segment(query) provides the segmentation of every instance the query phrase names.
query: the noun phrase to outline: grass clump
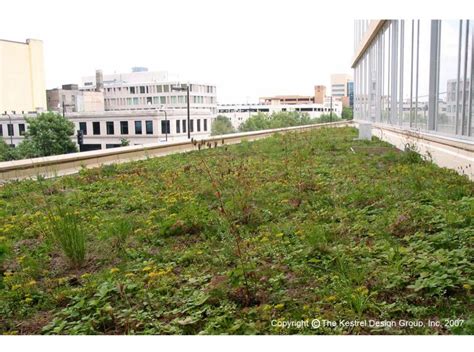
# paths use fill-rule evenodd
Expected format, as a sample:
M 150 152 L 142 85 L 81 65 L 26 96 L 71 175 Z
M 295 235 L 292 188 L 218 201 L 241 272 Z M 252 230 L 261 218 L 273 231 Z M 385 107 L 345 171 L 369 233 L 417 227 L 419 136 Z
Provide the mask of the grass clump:
M 73 268 L 80 268 L 84 263 L 86 256 L 86 234 L 81 224 L 80 218 L 76 213 L 65 207 L 58 207 L 55 213 L 49 216 L 49 223 L 53 240 L 57 243 Z

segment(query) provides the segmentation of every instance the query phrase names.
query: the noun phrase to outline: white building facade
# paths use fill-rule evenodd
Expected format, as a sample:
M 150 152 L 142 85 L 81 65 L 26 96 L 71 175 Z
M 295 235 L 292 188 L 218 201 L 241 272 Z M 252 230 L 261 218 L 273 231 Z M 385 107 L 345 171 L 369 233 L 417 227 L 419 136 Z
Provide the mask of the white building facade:
M 131 111 L 163 108 L 172 109 L 187 109 L 187 92 L 184 90 L 173 90 L 173 87 L 185 87 L 189 84 L 190 105 L 193 110 L 208 110 L 212 113 L 217 114 L 217 109 L 216 86 L 200 82 L 188 82 L 184 83 L 178 80 L 170 80 L 166 72 L 148 72 L 146 68 L 134 68 L 133 72 L 107 75 L 102 75 L 100 71 L 93 77 L 83 77 L 81 90 L 99 90 L 104 92 L 104 105 L 106 111 Z M 99 80 L 99 86 L 96 85 Z
M 81 130 L 83 134 L 83 144 L 80 149 L 81 151 L 105 149 L 122 146 L 122 140 L 127 140 L 130 145 L 140 145 L 159 142 L 187 140 L 187 115 L 186 110 L 171 109 L 162 111 L 154 110 L 128 112 L 124 111 L 95 113 L 70 113 L 65 116 L 75 124 L 75 134 L 70 138 L 77 143 L 77 131 Z M 28 127 L 25 117 L 35 118 L 36 114 L 22 115 L 0 115 L 0 137 L 8 144 L 17 146 L 23 139 Z M 209 110 L 190 110 L 190 134 L 192 138 L 207 138 L 210 134 L 212 121 L 215 117 Z

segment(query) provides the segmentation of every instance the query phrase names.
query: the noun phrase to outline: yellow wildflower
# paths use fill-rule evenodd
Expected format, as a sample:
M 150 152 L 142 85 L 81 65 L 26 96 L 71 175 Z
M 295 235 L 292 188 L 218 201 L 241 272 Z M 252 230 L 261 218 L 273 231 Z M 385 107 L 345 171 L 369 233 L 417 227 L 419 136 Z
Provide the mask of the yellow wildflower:
M 34 300 L 30 297 L 26 297 L 28 298 L 25 298 L 24 302 L 25 300 L 25 303 L 30 303 Z
M 284 304 L 282 303 L 275 305 L 275 307 L 274 308 L 278 310 L 283 309 L 284 308 Z
M 333 295 L 329 296 L 325 299 L 329 302 L 335 302 L 337 299 L 337 297 Z
M 113 268 L 111 268 L 110 271 L 111 274 L 115 273 L 120 271 L 120 269 L 115 267 Z
M 147 271 L 151 271 L 152 269 L 152 267 L 151 266 L 147 266 L 145 267 L 141 270 L 146 272 Z
M 465 284 L 464 283 L 463 288 L 467 290 L 471 290 L 471 285 L 467 284 Z
M 12 286 L 12 290 L 16 290 L 21 288 L 23 286 L 21 285 L 17 284 Z
M 85 274 L 81 275 L 81 278 L 85 279 L 89 277 L 91 274 L 89 273 L 83 273 Z
M 284 233 L 280 233 L 282 232 L 278 233 L 277 232 L 276 237 L 278 237 L 280 238 L 284 236 Z
M 367 295 L 369 291 L 367 288 L 368 287 L 363 286 L 361 286 L 357 288 L 356 291 L 357 292 L 361 293 L 363 295 Z
M 161 275 L 161 273 L 159 272 L 150 272 L 148 275 L 149 278 L 154 278 Z
M 136 275 L 133 273 L 127 273 L 126 272 L 125 277 L 132 277 Z
M 33 286 L 37 284 L 38 283 L 34 280 L 32 280 L 28 282 L 27 285 L 29 286 Z

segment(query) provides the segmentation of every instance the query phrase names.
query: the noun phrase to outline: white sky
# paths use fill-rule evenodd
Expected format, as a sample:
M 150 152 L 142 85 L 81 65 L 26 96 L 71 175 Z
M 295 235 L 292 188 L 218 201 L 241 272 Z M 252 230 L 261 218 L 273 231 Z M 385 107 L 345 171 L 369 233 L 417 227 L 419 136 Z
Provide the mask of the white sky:
M 329 85 L 330 73 L 352 73 L 350 66 L 353 53 L 353 18 L 441 17 L 450 15 L 454 18 L 463 17 L 461 7 L 449 6 L 461 12 L 457 14 L 442 9 L 436 14 L 426 14 L 427 2 L 422 1 L 418 9 L 409 1 L 397 1 L 394 7 L 389 8 L 380 1 L 356 1 L 337 1 L 324 5 L 322 0 L 305 1 L 301 0 L 271 1 L 189 0 L 156 1 L 133 0 L 126 1 L 80 0 L 71 1 L 37 0 L 3 0 L 0 6 L 0 38 L 19 41 L 34 38 L 43 40 L 47 89 L 69 83 L 80 83 L 81 77 L 95 74 L 95 69 L 102 69 L 104 73 L 127 72 L 134 66 L 146 66 L 151 71 L 165 71 L 179 75 L 180 80 L 198 80 L 216 85 L 219 103 L 255 101 L 261 96 L 283 94 L 311 95 L 315 84 Z

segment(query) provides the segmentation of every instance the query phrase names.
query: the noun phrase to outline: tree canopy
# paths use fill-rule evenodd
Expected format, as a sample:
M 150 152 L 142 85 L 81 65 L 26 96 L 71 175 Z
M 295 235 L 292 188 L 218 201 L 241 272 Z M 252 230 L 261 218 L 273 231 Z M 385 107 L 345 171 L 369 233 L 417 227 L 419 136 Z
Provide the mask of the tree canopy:
M 29 127 L 25 134 L 25 139 L 19 146 L 19 152 L 24 157 L 34 157 L 55 155 L 76 152 L 77 148 L 71 139 L 74 134 L 74 123 L 68 120 L 64 117 L 58 114 L 51 112 L 41 114 L 37 117 L 26 119 Z
M 0 161 L 7 161 L 16 159 L 16 156 L 15 149 L 11 147 L 1 138 L 0 139 Z
M 225 134 L 234 133 L 235 131 L 230 120 L 230 119 L 225 116 L 219 114 L 213 122 L 211 128 L 211 135 L 221 135 Z
M 78 151 L 77 148 L 71 138 L 74 134 L 74 123 L 60 115 L 52 112 L 48 112 L 32 118 L 25 118 L 28 125 L 24 140 L 15 148 L 11 147 L 0 138 L 0 161 L 4 161 L 45 156 L 64 154 Z
M 352 120 L 353 118 L 353 109 L 349 107 L 343 107 L 342 113 L 341 118 L 342 116 L 342 119 Z
M 267 129 L 288 127 L 334 121 L 339 119 L 336 114 L 333 114 L 331 118 L 329 115 L 322 115 L 318 118 L 311 118 L 309 114 L 292 111 L 293 112 L 275 112 L 270 115 L 263 113 L 259 113 L 252 116 L 239 126 L 239 130 L 243 132 Z

